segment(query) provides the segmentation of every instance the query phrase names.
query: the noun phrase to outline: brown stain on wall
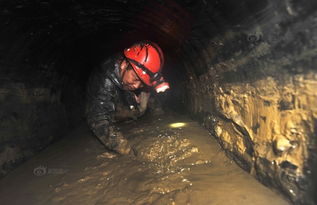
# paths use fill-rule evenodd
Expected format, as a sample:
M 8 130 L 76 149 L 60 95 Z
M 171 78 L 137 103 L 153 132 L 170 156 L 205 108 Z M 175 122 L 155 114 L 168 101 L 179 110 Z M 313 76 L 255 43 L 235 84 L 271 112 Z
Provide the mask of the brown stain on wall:
M 193 84 L 193 95 L 191 108 L 196 112 L 203 112 L 212 109 L 214 114 L 219 116 L 213 126 L 205 127 L 211 129 L 222 146 L 243 168 L 266 183 L 280 188 L 289 195 L 296 197 L 302 194 L 303 191 L 297 183 L 307 174 L 307 162 L 310 156 L 309 145 L 314 135 L 314 123 L 317 113 L 317 73 L 310 72 L 305 74 L 301 74 L 284 76 L 284 81 L 280 82 L 272 77 L 268 77 L 251 82 L 243 83 L 240 82 L 219 84 L 217 83 L 212 84 L 210 80 L 211 76 L 203 75 Z M 208 126 L 210 119 L 206 118 L 204 123 Z M 209 99 L 210 106 L 204 106 Z
M 266 185 L 277 189 L 289 198 L 296 204 L 316 204 L 316 179 L 316 141 L 317 87 L 316 58 L 317 54 L 315 34 L 317 30 L 314 24 L 317 14 L 303 15 L 295 18 L 292 11 L 287 7 L 288 16 L 283 15 L 283 11 L 277 12 L 280 8 L 271 7 L 262 18 L 266 23 L 246 24 L 237 24 L 237 29 L 229 29 L 208 39 L 204 39 L 200 58 L 193 61 L 196 63 L 185 62 L 185 68 L 188 75 L 187 88 L 187 107 L 194 116 L 198 118 L 217 140 L 231 158 L 245 170 L 250 173 Z
M 305 79 L 306 75 L 295 76 L 294 84 L 287 84 L 282 86 L 278 86 L 273 78 L 269 77 L 263 80 L 259 80 L 251 85 L 227 85 L 223 87 L 219 87 L 215 90 L 216 104 L 220 112 L 228 119 L 233 120 L 230 123 L 222 121 L 219 122 L 216 127 L 218 137 L 225 142 L 231 142 L 229 148 L 234 148 L 243 154 L 245 150 L 245 146 L 241 139 L 243 134 L 234 128 L 237 126 L 244 128 L 248 133 L 254 145 L 255 152 L 254 157 L 263 157 L 267 159 L 278 166 L 283 162 L 287 161 L 297 166 L 296 172 L 302 175 L 304 162 L 307 157 L 307 144 L 309 140 L 305 139 L 313 133 L 313 118 L 317 114 L 316 109 L 317 105 L 313 102 L 317 100 L 316 91 L 312 88 L 317 85 L 316 76 L 312 75 L 313 79 Z M 231 124 L 233 128 L 229 132 L 221 131 L 226 129 L 227 124 Z M 230 138 L 236 135 L 240 135 L 240 138 L 234 140 Z M 283 103 L 290 107 L 284 107 Z M 299 89 L 303 87 L 308 89 Z

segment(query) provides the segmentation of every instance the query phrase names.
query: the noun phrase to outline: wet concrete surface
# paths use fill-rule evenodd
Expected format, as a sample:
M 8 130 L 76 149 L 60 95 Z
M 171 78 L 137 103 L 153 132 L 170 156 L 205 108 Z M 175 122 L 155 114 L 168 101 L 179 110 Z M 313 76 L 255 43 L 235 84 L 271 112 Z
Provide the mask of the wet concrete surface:
M 120 129 L 133 145 L 134 155 L 121 156 L 106 150 L 92 135 L 85 124 L 72 131 L 67 137 L 51 146 L 16 169 L 0 180 L 0 192 L 1 204 L 108 204 L 112 205 L 129 204 L 137 205 L 146 204 L 169 204 L 173 205 L 196 204 L 272 204 L 280 205 L 289 203 L 283 197 L 258 182 L 251 176 L 238 167 L 234 162 L 227 158 L 212 136 L 196 122 L 181 116 L 170 115 L 166 117 L 158 116 L 148 116 L 137 122 L 124 123 L 120 125 Z M 182 122 L 184 126 L 176 128 L 169 126 L 178 122 Z

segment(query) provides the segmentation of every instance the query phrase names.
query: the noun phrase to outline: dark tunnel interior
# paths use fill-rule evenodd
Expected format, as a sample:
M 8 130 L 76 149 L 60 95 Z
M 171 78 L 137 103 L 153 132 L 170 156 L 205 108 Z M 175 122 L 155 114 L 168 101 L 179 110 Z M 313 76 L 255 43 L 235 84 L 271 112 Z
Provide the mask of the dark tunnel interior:
M 5 178 L 11 171 L 53 143 L 61 139 L 67 133 L 85 122 L 85 91 L 88 78 L 92 71 L 104 59 L 141 40 L 150 40 L 160 45 L 164 53 L 165 59 L 163 74 L 172 88 L 166 92 L 154 96 L 164 111 L 185 115 L 197 121 L 209 131 L 229 157 L 248 173 L 265 185 L 283 194 L 293 204 L 316 204 L 317 130 L 317 71 L 317 2 L 313 0 L 284 0 L 280 1 L 266 0 L 262 1 L 246 0 L 114 0 L 110 1 L 96 0 L 0 0 L 0 148 L 0 176 Z

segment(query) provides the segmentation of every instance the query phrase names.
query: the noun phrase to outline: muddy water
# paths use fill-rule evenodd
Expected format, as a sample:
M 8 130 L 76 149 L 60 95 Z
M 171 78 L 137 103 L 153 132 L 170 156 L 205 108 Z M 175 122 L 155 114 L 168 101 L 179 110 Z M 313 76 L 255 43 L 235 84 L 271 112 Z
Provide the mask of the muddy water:
M 87 127 L 83 125 L 69 134 L 65 139 L 56 143 L 12 172 L 0 181 L 0 194 L 1 204 L 102 204 L 119 205 L 131 204 L 135 205 L 152 204 L 168 204 L 172 205 L 203 204 L 289 204 L 281 196 L 263 186 L 228 159 L 212 137 L 195 122 L 181 116 L 170 116 L 165 118 L 155 117 L 148 117 L 137 123 L 133 122 L 121 124 L 121 131 L 129 138 L 134 150 L 134 155 L 122 156 L 106 151 L 98 141 L 92 137 Z M 185 126 L 176 128 L 170 127 L 171 123 L 183 122 Z

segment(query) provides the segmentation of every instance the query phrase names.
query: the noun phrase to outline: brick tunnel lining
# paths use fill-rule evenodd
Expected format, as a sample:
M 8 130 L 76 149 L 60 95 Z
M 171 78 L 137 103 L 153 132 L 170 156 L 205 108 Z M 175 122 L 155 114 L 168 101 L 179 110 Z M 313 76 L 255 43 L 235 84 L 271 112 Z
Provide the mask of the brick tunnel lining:
M 315 131 L 310 125 L 306 127 L 307 149 L 309 153 L 303 166 L 303 175 L 296 175 L 292 169 L 295 165 L 288 160 L 280 162 L 282 169 L 275 170 L 269 164 L 268 156 L 254 156 L 254 145 L 249 129 L 223 110 L 214 95 L 219 94 L 228 97 L 235 84 L 252 85 L 271 77 L 281 86 L 289 80 L 288 76 L 301 75 L 314 79 L 311 73 L 314 69 L 316 40 L 313 36 L 315 32 L 316 3 L 309 0 L 299 3 L 291 1 L 278 2 L 270 1 L 195 1 L 117 1 L 110 3 L 95 0 L 90 2 L 72 1 L 2 1 L 0 59 L 1 65 L 3 110 L 2 115 L 4 131 L 1 139 L 2 153 L 11 153 L 12 158 L 2 160 L 2 175 L 11 169 L 13 164 L 17 164 L 42 149 L 60 136 L 70 127 L 76 125 L 84 116 L 82 111 L 84 83 L 92 68 L 104 57 L 118 51 L 137 40 L 148 39 L 156 42 L 161 45 L 167 58 L 164 72 L 174 88 L 170 95 L 177 98 L 177 104 L 172 104 L 168 97 L 164 99 L 166 104 L 172 107 L 190 111 L 192 116 L 203 122 L 210 131 L 216 135 L 218 125 L 212 122 L 220 121 L 225 128 L 231 120 L 237 127 L 240 135 L 244 137 L 243 143 L 250 151 L 244 152 L 237 150 L 227 152 L 246 170 L 252 172 L 263 182 L 280 189 L 294 201 L 305 203 L 306 194 L 313 191 L 305 177 L 310 176 L 312 164 L 316 163 L 314 135 Z M 294 102 L 283 98 L 278 102 L 280 110 L 292 110 Z M 236 144 L 227 145 L 220 136 L 220 144 L 228 150 Z M 262 129 L 251 123 L 252 132 L 256 135 Z M 18 133 L 12 131 L 18 124 L 21 128 Z M 273 179 L 277 177 L 281 180 L 276 183 Z M 211 95 L 199 94 L 198 90 Z M 223 92 L 214 88 L 225 88 Z M 310 120 L 316 119 L 314 114 Z M 298 183 L 300 177 L 305 178 Z M 281 174 L 288 179 L 282 179 Z

